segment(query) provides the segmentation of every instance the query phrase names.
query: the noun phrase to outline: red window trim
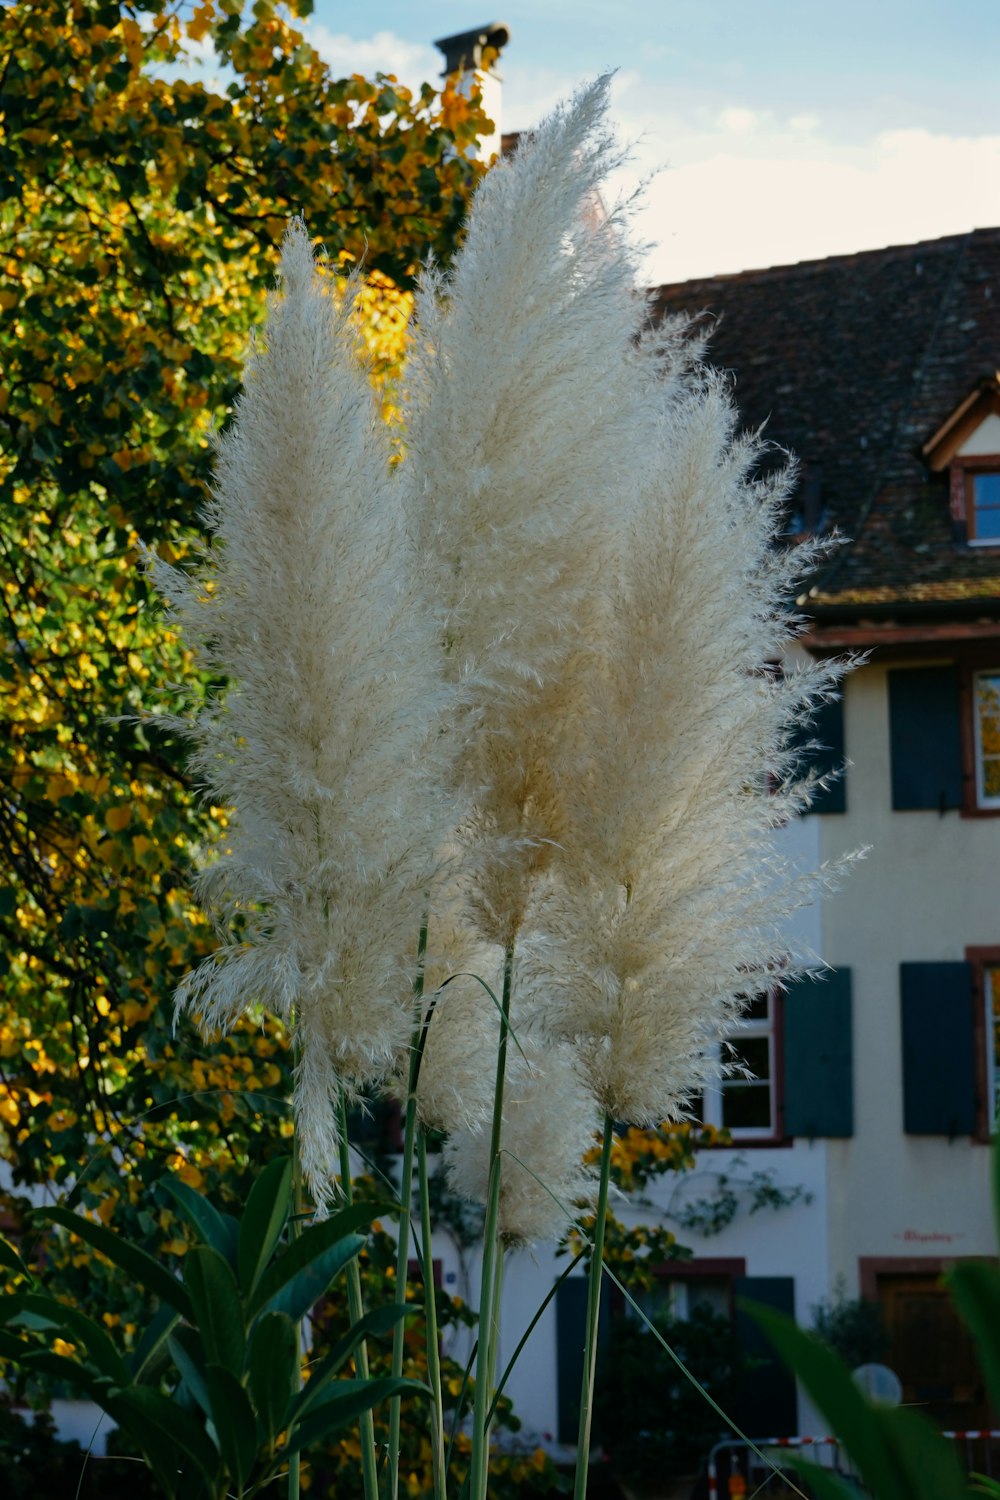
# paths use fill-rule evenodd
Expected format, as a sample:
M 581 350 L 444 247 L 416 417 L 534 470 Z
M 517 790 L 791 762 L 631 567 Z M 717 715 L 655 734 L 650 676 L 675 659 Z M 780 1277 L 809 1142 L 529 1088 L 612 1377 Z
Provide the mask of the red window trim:
M 1000 547 L 1000 539 L 977 541 L 975 534 L 975 515 L 971 500 L 971 481 L 976 474 L 987 472 L 1000 472 L 1000 454 L 978 454 L 954 457 L 949 467 L 950 512 L 956 539 L 965 544 L 974 544 L 979 548 Z
M 995 650 L 990 656 L 980 652 L 964 657 L 956 663 L 959 673 L 959 703 L 962 783 L 963 789 L 962 805 L 959 811 L 963 818 L 995 818 L 1000 816 L 1000 807 L 981 807 L 978 802 L 978 784 L 976 767 L 974 718 L 976 710 L 974 680 L 975 672 L 998 668 Z
M 734 1135 L 730 1141 L 711 1145 L 698 1145 L 698 1151 L 741 1151 L 745 1149 L 785 1149 L 793 1146 L 793 1139 L 787 1135 L 785 1128 L 784 1076 L 784 987 L 780 980 L 769 986 L 769 1000 L 771 1019 L 774 1125 L 773 1133 L 750 1136 Z

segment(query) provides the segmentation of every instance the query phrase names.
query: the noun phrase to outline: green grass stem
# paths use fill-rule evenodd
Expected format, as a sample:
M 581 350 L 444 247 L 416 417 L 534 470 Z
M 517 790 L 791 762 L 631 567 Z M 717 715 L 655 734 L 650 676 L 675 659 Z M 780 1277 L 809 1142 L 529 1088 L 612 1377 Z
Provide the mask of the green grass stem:
M 365 1500 L 379 1500 L 373 1412 L 369 1409 L 360 1416 L 360 1435 L 363 1479 Z M 348 1207 L 353 1201 L 349 1142 L 347 1131 L 346 1093 L 341 1086 L 339 1099 L 341 1188 Z M 364 1305 L 358 1256 L 353 1256 L 346 1266 L 349 1314 L 352 1326 L 358 1323 L 364 1315 Z M 369 1378 L 367 1343 L 362 1341 L 354 1355 L 355 1372 L 358 1379 L 365 1380 Z
M 613 1133 L 613 1122 L 607 1113 L 604 1120 L 597 1207 L 595 1217 L 593 1246 L 588 1276 L 588 1296 L 585 1341 L 584 1367 L 581 1390 L 574 1500 L 585 1500 L 588 1476 L 597 1350 L 597 1339 L 603 1271 L 603 1257 Z
M 491 1423 L 488 1419 L 491 1403 L 491 1373 L 495 1364 L 496 1337 L 493 1324 L 497 1282 L 502 1269 L 498 1228 L 501 1179 L 501 1135 L 513 969 L 513 942 L 505 950 L 503 991 L 501 1004 L 490 1152 L 490 1167 L 483 1239 L 483 1253 L 479 1305 L 479 1337 L 476 1370 L 470 1474 L 470 1500 L 486 1500 L 488 1480 Z
M 421 1016 L 416 1025 L 410 1051 L 399 1196 L 399 1219 L 396 1262 L 395 1303 L 398 1307 L 405 1305 L 408 1279 L 414 1145 L 417 1128 L 416 1091 L 427 1020 Z M 388 1500 L 397 1500 L 398 1490 L 401 1414 L 401 1395 L 390 1398 L 387 1485 Z M 422 1009 L 427 932 L 426 919 L 420 929 L 414 991 L 417 1015 Z M 391 1365 L 391 1375 L 397 1378 L 402 1375 L 406 1324 L 401 1320 L 394 1329 Z
M 422 1256 L 425 1293 L 425 1329 L 428 1378 L 432 1396 L 432 1449 L 434 1500 L 445 1500 L 446 1489 L 445 1472 L 443 1400 L 435 1291 L 431 1217 L 428 1177 L 426 1135 L 420 1131 L 417 1147 Z

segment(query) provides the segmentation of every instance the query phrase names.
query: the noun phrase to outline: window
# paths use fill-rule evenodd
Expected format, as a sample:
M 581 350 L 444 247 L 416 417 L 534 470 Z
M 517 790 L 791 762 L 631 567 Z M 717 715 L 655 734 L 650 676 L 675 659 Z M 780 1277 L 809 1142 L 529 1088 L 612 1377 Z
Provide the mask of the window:
M 975 1135 L 980 1140 L 988 1140 L 996 1133 L 1000 1107 L 1000 946 L 976 946 L 965 949 L 969 967 L 973 1008 L 972 1022 L 974 1057 L 976 1104 Z
M 741 1020 L 737 1022 L 724 1045 L 722 1060 L 727 1069 L 726 1075 L 703 1095 L 701 1112 L 703 1123 L 728 1129 L 736 1140 L 751 1137 L 773 1137 L 777 1132 L 777 1108 L 775 1022 L 776 991 L 768 989 L 754 996 Z
M 1000 545 L 1000 469 L 981 470 L 970 468 L 964 471 L 967 527 L 969 543 L 976 545 Z
M 973 674 L 973 720 L 976 798 L 978 806 L 982 808 L 1000 808 L 1000 670 L 978 671 Z

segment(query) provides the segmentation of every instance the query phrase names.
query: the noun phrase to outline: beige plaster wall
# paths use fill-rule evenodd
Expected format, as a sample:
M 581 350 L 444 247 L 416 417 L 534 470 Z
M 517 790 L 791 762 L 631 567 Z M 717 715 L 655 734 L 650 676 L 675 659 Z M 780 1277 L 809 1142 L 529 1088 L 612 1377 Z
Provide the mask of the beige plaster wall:
M 869 843 L 870 853 L 823 909 L 823 955 L 831 964 L 852 968 L 855 1137 L 830 1144 L 829 1179 L 830 1271 L 855 1288 L 859 1256 L 895 1256 L 993 1254 L 995 1249 L 988 1199 L 988 1152 L 968 1139 L 920 1138 L 903 1134 L 899 964 L 903 961 L 963 960 L 966 946 L 1000 943 L 1000 819 L 963 819 L 958 812 L 892 812 L 886 666 L 874 665 L 859 669 L 847 682 L 845 696 L 845 746 L 848 759 L 846 815 L 820 817 L 824 858 Z

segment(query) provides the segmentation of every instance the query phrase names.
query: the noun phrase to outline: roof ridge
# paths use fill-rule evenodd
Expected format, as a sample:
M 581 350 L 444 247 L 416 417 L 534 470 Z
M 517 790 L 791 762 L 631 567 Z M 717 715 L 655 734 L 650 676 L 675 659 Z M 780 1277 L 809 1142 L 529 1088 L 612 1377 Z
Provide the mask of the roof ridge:
M 787 275 L 793 272 L 805 273 L 841 266 L 850 266 L 862 261 L 872 261 L 880 257 L 898 259 L 920 252 L 926 253 L 943 252 L 969 242 L 977 236 L 1000 236 L 1000 225 L 958 231 L 937 238 L 862 250 L 769 266 L 688 278 L 681 281 L 660 283 L 649 288 L 649 293 L 654 296 L 659 292 L 685 286 L 703 286 L 734 283 Z

